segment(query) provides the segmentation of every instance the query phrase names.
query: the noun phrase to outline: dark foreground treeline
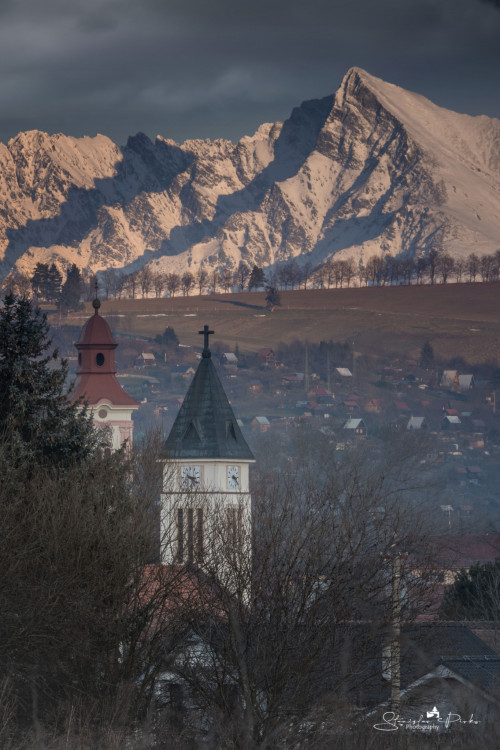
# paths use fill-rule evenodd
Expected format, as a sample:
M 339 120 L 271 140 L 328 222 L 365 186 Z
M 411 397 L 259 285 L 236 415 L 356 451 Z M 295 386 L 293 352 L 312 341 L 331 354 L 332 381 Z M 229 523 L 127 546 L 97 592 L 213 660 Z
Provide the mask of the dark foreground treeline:
M 51 350 L 46 321 L 27 299 L 7 296 L 0 314 L 0 745 L 4 750 L 68 750 L 157 748 L 247 750 L 273 748 L 421 747 L 422 738 L 400 732 L 393 740 L 372 727 L 393 689 L 385 677 L 389 648 L 391 671 L 396 663 L 396 630 L 403 629 L 425 605 L 428 586 L 410 586 L 413 570 L 425 571 L 429 558 L 426 548 L 428 512 L 415 501 L 431 491 L 420 463 L 421 448 L 415 440 L 397 440 L 371 456 L 352 450 L 338 458 L 327 439 L 320 450 L 305 448 L 287 471 L 258 469 L 254 480 L 251 516 L 245 503 L 230 507 L 214 493 L 185 492 L 159 524 L 161 494 L 169 497 L 177 467 L 161 454 L 161 442 L 154 436 L 132 450 L 109 453 L 106 433 L 96 433 L 85 409 L 69 405 L 64 390 L 66 367 Z M 183 564 L 160 565 L 160 553 L 178 562 L 180 547 L 179 509 L 183 511 Z M 431 740 L 435 747 L 461 748 L 462 735 L 454 732 L 450 738 Z M 481 728 L 474 735 L 486 749 L 491 736 Z M 401 596 L 398 582 L 405 580 L 407 596 Z

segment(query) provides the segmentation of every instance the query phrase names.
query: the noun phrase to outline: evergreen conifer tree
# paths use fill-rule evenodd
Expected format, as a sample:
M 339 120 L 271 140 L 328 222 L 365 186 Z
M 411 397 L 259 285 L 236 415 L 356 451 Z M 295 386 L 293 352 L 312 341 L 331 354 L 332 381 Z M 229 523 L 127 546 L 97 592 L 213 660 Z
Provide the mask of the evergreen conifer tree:
M 498 621 L 500 617 L 500 557 L 494 561 L 472 565 L 469 570 L 462 569 L 456 574 L 454 583 L 446 590 L 440 609 L 441 617 L 446 619 L 467 620 L 473 619 L 480 620 Z
M 41 298 L 45 300 L 48 298 L 50 283 L 50 276 L 48 264 L 41 263 L 37 263 L 31 279 L 32 290 L 35 297 Z
M 268 310 L 273 311 L 274 308 L 281 305 L 281 300 L 280 295 L 276 287 L 272 286 L 266 288 L 267 294 L 265 298 L 266 302 L 266 306 Z
M 264 286 L 266 280 L 265 275 L 263 269 L 254 265 L 252 270 L 250 276 L 248 283 L 248 287 L 249 291 L 250 291 L 259 287 Z
M 83 281 L 80 269 L 74 264 L 68 269 L 66 279 L 62 287 L 60 301 L 60 307 L 64 310 L 75 310 L 79 308 L 82 291 Z
M 430 369 L 435 366 L 434 352 L 432 347 L 429 341 L 426 341 L 423 346 L 421 350 L 419 362 L 420 367 L 426 369 Z
M 70 402 L 64 389 L 68 370 L 66 361 L 59 358 L 57 350 L 52 350 L 46 316 L 27 299 L 9 294 L 4 298 L 4 306 L 0 311 L 0 429 L 4 436 L 23 456 L 30 455 L 57 465 L 87 458 L 96 448 L 96 438 L 91 418 L 87 411 Z
M 158 334 L 155 338 L 155 342 L 160 345 L 162 345 L 167 348 L 171 347 L 176 348 L 179 344 L 179 340 L 177 336 L 173 327 L 167 326 L 162 334 Z
M 60 300 L 61 292 L 62 274 L 53 262 L 49 269 L 48 280 L 49 282 L 47 294 L 47 300 L 51 302 L 58 303 Z

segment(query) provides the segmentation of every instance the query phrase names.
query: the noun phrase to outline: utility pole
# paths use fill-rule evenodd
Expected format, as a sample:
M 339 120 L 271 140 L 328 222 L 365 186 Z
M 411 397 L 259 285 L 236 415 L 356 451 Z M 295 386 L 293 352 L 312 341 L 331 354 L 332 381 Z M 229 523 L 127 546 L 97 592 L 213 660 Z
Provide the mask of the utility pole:
M 391 707 L 393 711 L 399 712 L 401 693 L 401 675 L 400 652 L 401 609 L 400 583 L 401 571 L 401 559 L 399 553 L 395 553 L 393 558 L 392 571 L 392 632 L 391 655 Z
M 330 364 L 330 349 L 328 343 L 327 345 L 327 389 L 330 394 L 331 390 L 331 383 Z
M 309 385 L 309 373 L 308 352 L 308 346 L 306 343 L 305 354 L 305 390 L 306 394 L 310 391 Z

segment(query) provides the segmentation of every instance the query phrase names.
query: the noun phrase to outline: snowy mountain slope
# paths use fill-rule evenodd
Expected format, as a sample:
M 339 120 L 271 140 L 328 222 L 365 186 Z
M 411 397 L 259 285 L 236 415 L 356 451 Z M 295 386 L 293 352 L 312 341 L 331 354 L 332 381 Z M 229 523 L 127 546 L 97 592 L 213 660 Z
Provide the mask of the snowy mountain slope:
M 267 266 L 295 257 L 317 263 L 338 253 L 359 259 L 375 253 L 423 255 L 433 247 L 459 257 L 472 251 L 490 254 L 500 247 L 500 121 L 485 117 L 470 117 L 442 109 L 427 100 L 354 68 L 347 72 L 335 96 L 301 104 L 284 123 L 263 124 L 252 137 L 244 137 L 236 145 L 226 140 L 193 140 L 178 144 L 159 135 L 154 143 L 140 133 L 120 149 L 105 136 L 78 139 L 35 131 L 23 133 L 0 147 L 0 270 L 5 275 L 14 265 L 29 272 L 37 261 L 73 262 L 92 271 L 110 267 L 133 269 L 145 263 L 167 271 L 238 265 L 240 260 Z

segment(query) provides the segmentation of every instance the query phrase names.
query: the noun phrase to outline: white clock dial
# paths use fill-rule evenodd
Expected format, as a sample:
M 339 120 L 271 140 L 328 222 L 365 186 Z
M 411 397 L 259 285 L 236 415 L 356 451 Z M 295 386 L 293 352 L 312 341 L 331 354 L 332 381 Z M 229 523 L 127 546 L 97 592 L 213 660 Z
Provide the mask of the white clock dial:
M 200 487 L 201 483 L 201 471 L 200 466 L 188 465 L 183 465 L 181 468 L 181 484 L 184 489 L 195 489 Z
M 239 489 L 239 466 L 227 466 L 227 484 L 229 489 Z

